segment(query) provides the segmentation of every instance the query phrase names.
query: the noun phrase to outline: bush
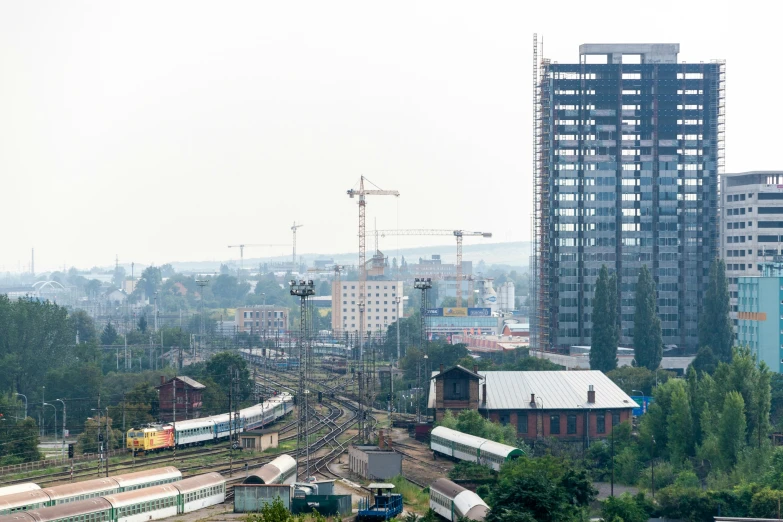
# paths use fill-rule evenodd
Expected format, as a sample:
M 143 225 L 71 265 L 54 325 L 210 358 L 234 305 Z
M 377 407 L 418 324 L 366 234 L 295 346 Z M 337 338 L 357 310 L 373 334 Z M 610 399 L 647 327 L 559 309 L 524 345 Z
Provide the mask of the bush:
M 674 483 L 677 476 L 672 465 L 667 462 L 661 462 L 656 464 L 654 472 L 655 472 L 655 489 L 659 490 Z M 648 490 L 652 489 L 652 467 L 648 467 L 641 472 L 638 483 L 639 486 Z
M 494 478 L 495 474 L 493 470 L 490 467 L 467 461 L 460 461 L 448 472 L 448 477 L 453 480 L 481 480 Z
M 625 493 L 619 497 L 608 497 L 602 504 L 602 515 L 605 521 L 616 520 L 620 520 L 624 522 L 647 522 L 653 510 L 652 505 L 645 497 L 643 493 L 633 496 L 628 493 Z

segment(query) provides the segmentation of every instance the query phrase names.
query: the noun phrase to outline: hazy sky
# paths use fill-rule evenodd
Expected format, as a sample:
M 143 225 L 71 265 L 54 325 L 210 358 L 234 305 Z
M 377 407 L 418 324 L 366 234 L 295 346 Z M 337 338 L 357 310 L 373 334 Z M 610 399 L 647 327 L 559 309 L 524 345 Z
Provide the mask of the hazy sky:
M 543 34 L 545 55 L 556 61 L 577 61 L 579 43 L 679 42 L 682 61 L 728 59 L 727 170 L 779 168 L 780 107 L 759 103 L 776 95 L 780 75 L 777 15 L 761 2 L 670 1 L 444 2 L 258 2 L 80 2 L 0 1 L 0 156 L 2 236 L 0 271 L 29 269 L 30 247 L 36 247 L 36 271 L 71 266 L 112 265 L 116 253 L 122 262 L 154 263 L 239 257 L 225 247 L 235 243 L 290 243 L 293 220 L 306 224 L 299 232 L 299 253 L 357 251 L 357 205 L 345 195 L 363 174 L 381 187 L 400 190 L 401 198 L 369 198 L 368 230 L 376 217 L 380 228 L 462 228 L 491 231 L 501 242 L 530 238 L 532 137 L 532 32 Z M 290 247 L 248 251 L 248 257 L 290 252 Z M 423 245 L 432 238 L 406 238 L 400 246 Z M 381 247 L 393 252 L 397 240 L 387 238 Z

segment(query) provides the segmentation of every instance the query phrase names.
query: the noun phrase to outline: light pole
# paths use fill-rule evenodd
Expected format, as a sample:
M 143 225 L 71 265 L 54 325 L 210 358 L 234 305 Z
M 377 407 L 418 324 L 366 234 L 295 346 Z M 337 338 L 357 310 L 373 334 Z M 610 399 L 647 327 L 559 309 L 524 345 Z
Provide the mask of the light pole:
M 54 412 L 54 430 L 53 428 L 54 434 L 54 439 L 55 445 L 57 441 L 56 432 L 57 424 L 56 407 L 53 405 L 49 403 L 43 403 L 43 406 L 49 406 L 53 408 Z
M 426 379 L 425 380 L 427 384 L 428 389 L 429 391 L 429 385 L 430 379 L 428 369 L 428 355 L 424 354 L 424 371 Z M 425 420 L 427 420 L 428 416 L 428 408 L 425 407 Z M 421 391 L 423 395 L 428 396 L 428 393 L 424 395 L 423 385 Z M 423 382 L 422 385 L 424 384 Z
M 27 410 L 28 412 L 27 404 L 28 404 L 26 395 L 19 393 L 14 394 L 17 396 L 20 396 L 24 398 L 25 407 L 24 412 L 24 417 L 26 420 L 27 416 Z
M 654 437 L 651 437 L 651 477 L 652 497 L 654 501 L 655 495 L 654 469 L 655 455 L 654 457 L 655 447 L 655 441 Z
M 613 422 L 610 422 L 612 431 L 611 432 L 611 496 L 614 497 L 614 430 L 614 426 Z M 606 413 L 611 418 L 612 412 L 611 410 L 607 410 Z
M 62 458 L 65 459 L 65 441 L 66 419 L 66 405 L 63 399 L 58 399 L 54 402 L 61 402 L 63 406 L 63 410 L 62 431 Z
M 100 457 L 99 462 L 99 477 L 101 476 L 102 470 L 102 466 L 104 455 L 103 449 L 104 445 L 103 436 L 101 432 L 101 412 L 100 408 L 91 408 L 91 411 L 97 412 L 98 416 L 98 423 L 97 432 L 99 444 Z
M 428 289 L 432 288 L 432 282 L 431 278 L 414 278 L 414 288 L 421 291 L 420 316 L 421 328 L 420 335 L 420 348 L 426 359 L 426 344 L 427 339 L 426 328 L 426 314 L 427 302 L 426 297 Z M 421 361 L 417 365 L 417 402 L 416 411 L 417 423 L 421 423 L 420 402 L 420 394 L 422 386 L 421 377 Z
M 643 391 L 639 390 L 633 390 L 632 388 L 632 392 L 637 392 L 641 394 L 643 403 L 642 404 L 642 413 L 645 413 L 646 409 L 646 397 Z
M 397 296 L 395 299 L 396 305 L 396 323 L 397 323 L 396 327 L 397 339 L 396 338 L 397 344 L 397 365 L 401 357 L 400 342 L 400 326 L 401 314 L 400 312 L 401 296 Z

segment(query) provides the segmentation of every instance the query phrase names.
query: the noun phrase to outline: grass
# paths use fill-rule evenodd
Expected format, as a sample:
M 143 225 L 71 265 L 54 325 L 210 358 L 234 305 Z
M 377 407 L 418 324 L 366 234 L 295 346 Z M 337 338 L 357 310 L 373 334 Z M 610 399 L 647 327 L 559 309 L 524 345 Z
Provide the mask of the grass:
M 427 488 L 423 489 L 400 476 L 397 476 L 388 481 L 396 486 L 393 492 L 402 494 L 404 505 L 418 512 L 426 512 L 429 508 L 429 492 Z

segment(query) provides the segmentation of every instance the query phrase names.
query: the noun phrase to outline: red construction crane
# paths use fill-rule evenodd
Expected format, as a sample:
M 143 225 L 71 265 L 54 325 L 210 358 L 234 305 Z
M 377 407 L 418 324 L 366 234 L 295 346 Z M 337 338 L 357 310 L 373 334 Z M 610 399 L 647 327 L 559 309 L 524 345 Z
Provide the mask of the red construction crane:
M 448 236 L 452 236 L 456 237 L 457 244 L 456 281 L 457 279 L 456 298 L 457 307 L 462 307 L 462 287 L 461 283 L 463 278 L 462 259 L 462 247 L 463 237 L 472 236 L 491 238 L 493 234 L 486 232 L 482 232 L 459 230 L 435 229 L 404 229 L 402 230 L 389 230 L 377 231 L 382 235 L 411 235 L 424 236 L 429 235 Z

